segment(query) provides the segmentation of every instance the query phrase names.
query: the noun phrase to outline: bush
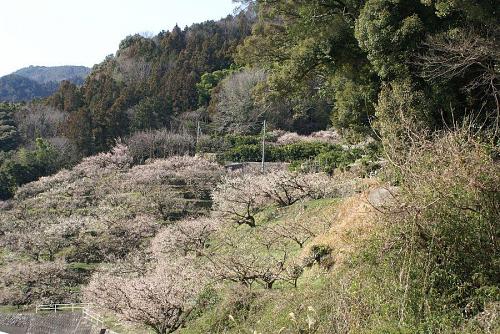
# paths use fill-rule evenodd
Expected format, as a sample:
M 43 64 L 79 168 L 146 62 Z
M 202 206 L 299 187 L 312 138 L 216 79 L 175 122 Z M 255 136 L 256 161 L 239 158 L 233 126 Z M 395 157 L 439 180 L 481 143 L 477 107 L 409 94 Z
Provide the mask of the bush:
M 198 141 L 196 147 L 196 152 L 199 153 L 219 153 L 224 151 L 228 149 L 229 148 L 225 146 L 225 143 L 222 137 L 214 136 L 203 135 L 198 138 Z
M 273 143 L 266 142 L 266 161 L 271 162 L 286 162 L 301 161 L 314 158 L 320 154 L 332 151 L 339 152 L 344 152 L 343 148 L 338 145 L 326 143 L 318 141 L 306 141 L 283 145 L 277 145 Z M 224 153 L 224 158 L 228 161 L 235 161 L 239 162 L 250 161 L 260 161 L 262 152 L 261 139 L 253 136 L 241 136 L 236 138 L 234 137 L 226 138 L 223 148 L 228 147 Z
M 346 150 L 340 150 L 336 149 L 325 152 L 319 154 L 315 157 L 314 161 L 320 165 L 322 171 L 332 174 L 334 170 L 338 168 L 343 169 L 347 169 L 348 166 L 358 159 L 362 157 L 362 153 L 360 149 Z
M 280 145 L 272 141 L 281 138 L 272 133 L 266 142 L 265 162 L 286 162 L 291 163 L 292 170 L 301 169 L 325 172 L 331 174 L 338 168 L 345 169 L 364 155 L 373 156 L 373 148 L 369 146 L 365 148 L 344 148 L 337 144 L 333 144 L 326 140 L 316 140 L 312 137 L 304 137 L 312 140 L 305 140 L 293 141 L 288 144 Z M 257 136 L 244 136 L 230 135 L 222 138 L 218 137 L 203 138 L 198 144 L 198 151 L 219 153 L 219 161 L 244 162 L 257 162 L 262 160 L 262 148 L 261 137 Z
M 323 152 L 331 150 L 342 150 L 341 146 L 318 142 L 299 142 L 287 145 L 271 147 L 270 151 L 270 155 L 274 161 L 284 161 L 289 162 L 297 160 L 305 160 L 311 158 L 313 158 Z
M 316 264 L 321 264 L 322 261 L 331 254 L 332 250 L 329 246 L 325 245 L 313 245 L 311 248 L 311 257 Z
M 12 197 L 14 193 L 15 187 L 15 183 L 11 176 L 7 173 L 3 171 L 0 171 L 0 200 L 6 200 Z
M 246 162 L 250 161 L 251 162 L 260 161 L 262 158 L 262 147 L 259 145 L 249 144 L 245 144 L 243 145 L 235 146 L 224 152 L 223 157 L 224 161 L 241 162 Z M 266 162 L 274 159 L 267 157 Z
M 252 153 L 243 154 L 237 152 L 242 151 L 259 151 L 259 160 L 260 158 L 260 153 L 262 142 L 262 136 L 258 135 L 233 135 L 229 134 L 224 136 L 203 136 L 198 140 L 197 151 L 203 153 L 223 153 L 227 156 L 229 161 L 252 161 L 250 160 L 236 160 L 235 156 L 252 157 L 256 155 Z M 278 137 L 274 133 L 268 133 L 266 136 L 266 143 L 274 143 Z M 245 148 L 238 148 L 241 146 L 245 146 Z
M 391 210 L 387 216 L 381 216 L 388 224 L 391 235 L 384 245 L 390 245 L 385 260 L 388 266 L 396 266 L 399 277 L 404 277 L 399 290 L 407 292 L 397 302 L 401 318 L 415 321 L 415 326 L 426 332 L 438 332 L 445 326 L 456 326 L 466 318 L 472 317 L 483 311 L 488 303 L 500 301 L 500 279 L 498 275 L 500 268 L 498 238 L 500 231 L 499 195 L 500 191 L 500 166 L 497 162 L 498 150 L 484 143 L 467 130 L 459 129 L 454 132 L 431 138 L 420 138 L 403 153 L 390 157 L 394 164 L 394 174 L 401 184 L 401 196 L 397 203 L 406 203 Z
M 6 199 L 11 197 L 15 191 L 15 187 L 31 182 L 43 176 L 51 174 L 61 168 L 61 164 L 66 163 L 60 159 L 60 152 L 55 149 L 49 142 L 41 138 L 37 138 L 34 150 L 28 150 L 23 148 L 4 157 L 2 163 L 0 173 L 2 181 L 2 194 L 0 198 Z

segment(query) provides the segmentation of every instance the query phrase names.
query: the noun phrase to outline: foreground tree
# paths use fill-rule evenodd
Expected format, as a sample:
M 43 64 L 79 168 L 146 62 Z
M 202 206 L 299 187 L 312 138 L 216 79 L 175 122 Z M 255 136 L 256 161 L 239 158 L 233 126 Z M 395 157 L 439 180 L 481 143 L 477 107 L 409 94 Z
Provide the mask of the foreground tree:
M 22 305 L 38 303 L 62 303 L 66 302 L 77 301 L 77 297 L 75 288 L 82 283 L 75 271 L 70 269 L 68 265 L 60 260 L 53 262 L 22 262 L 6 264 L 0 273 L 0 304 L 5 305 L 14 305 L 18 306 Z
M 256 178 L 256 181 L 263 194 L 279 206 L 286 206 L 291 205 L 299 201 L 307 198 L 312 199 L 317 199 L 335 196 L 339 191 L 338 181 L 324 173 L 300 173 L 281 170 L 277 170 Z
M 197 297 L 204 286 L 205 280 L 201 273 L 193 269 L 185 262 L 160 262 L 152 272 L 143 276 L 131 277 L 116 276 L 111 273 L 97 273 L 85 290 L 86 301 L 90 302 L 101 308 L 114 312 L 123 320 L 142 324 L 150 328 L 157 334 L 166 334 L 174 332 L 182 326 L 195 307 Z
M 263 195 L 259 186 L 255 181 L 256 176 L 251 174 L 244 174 L 240 176 L 226 178 L 222 183 L 217 186 L 212 196 L 214 201 L 214 208 L 219 215 L 240 225 L 245 224 L 251 227 L 256 227 L 255 215 L 262 207 L 266 203 L 266 199 Z
M 288 263 L 290 259 L 290 250 L 287 246 L 286 242 L 277 242 L 276 239 L 264 237 L 263 233 L 268 232 L 264 229 L 262 230 L 258 227 L 243 234 L 239 233 L 231 226 L 226 229 L 220 230 L 217 234 L 217 244 L 204 253 L 211 266 L 211 275 L 215 280 L 239 283 L 245 286 L 250 287 L 253 283 L 257 283 L 268 289 L 272 289 L 273 285 L 278 281 L 288 279 Z
M 152 252 L 158 256 L 165 255 L 180 255 L 185 256 L 193 254 L 196 255 L 201 255 L 205 249 L 209 246 L 209 238 L 220 228 L 220 222 L 214 218 L 204 217 L 188 218 L 178 222 L 173 223 L 156 235 L 152 242 Z

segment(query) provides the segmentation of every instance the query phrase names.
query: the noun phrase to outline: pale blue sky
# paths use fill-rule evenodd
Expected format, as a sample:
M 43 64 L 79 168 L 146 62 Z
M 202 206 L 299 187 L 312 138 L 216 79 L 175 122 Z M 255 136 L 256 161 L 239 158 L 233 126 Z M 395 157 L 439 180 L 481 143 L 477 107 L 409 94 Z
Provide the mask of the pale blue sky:
M 157 33 L 162 30 L 170 30 L 176 23 L 182 28 L 187 25 L 212 19 L 218 19 L 232 13 L 235 7 L 231 0 L 0 0 L 0 76 L 29 65 L 53 66 L 58 65 L 80 65 L 91 66 L 103 60 L 105 56 L 116 51 L 121 40 L 129 34 L 148 32 Z

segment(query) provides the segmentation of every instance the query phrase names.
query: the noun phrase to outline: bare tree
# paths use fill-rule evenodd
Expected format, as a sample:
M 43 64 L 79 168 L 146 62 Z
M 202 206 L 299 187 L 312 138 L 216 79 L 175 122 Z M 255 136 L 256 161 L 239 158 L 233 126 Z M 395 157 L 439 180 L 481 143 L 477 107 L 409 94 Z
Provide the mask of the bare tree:
M 241 235 L 233 233 L 229 230 L 218 232 L 218 245 L 204 254 L 212 265 L 212 274 L 215 279 L 240 283 L 246 286 L 250 286 L 255 282 L 262 284 L 266 288 L 271 289 L 276 281 L 285 279 L 287 267 L 286 267 L 289 256 L 289 252 L 285 246 L 279 244 L 275 244 L 273 240 L 261 239 L 254 233 Z
M 476 89 L 480 89 L 484 90 L 485 94 L 494 100 L 496 107 L 496 127 L 498 131 L 500 115 L 500 107 L 499 84 L 500 73 L 498 68 L 500 59 L 500 49 L 497 42 L 499 35 L 500 29 L 496 28 L 487 32 L 486 36 L 481 35 L 472 29 L 464 30 L 456 30 L 442 34 L 428 37 L 424 45 L 427 51 L 417 57 L 417 64 L 420 68 L 422 77 L 432 82 L 442 81 L 446 82 L 456 78 L 468 78 L 467 83 L 461 88 L 466 91 L 471 91 Z
M 148 159 L 166 158 L 176 155 L 184 155 L 194 153 L 195 138 L 186 133 L 177 133 L 171 132 L 166 129 L 161 129 L 154 131 L 147 131 L 137 132 L 127 140 L 130 153 L 135 160 L 142 163 Z
M 262 108 L 258 107 L 253 96 L 253 91 L 257 84 L 264 81 L 266 77 L 265 71 L 259 70 L 245 70 L 245 71 L 234 73 L 223 81 L 220 85 L 220 90 L 215 99 L 217 101 L 215 106 L 217 113 L 214 118 L 214 123 L 218 130 L 226 132 L 238 133 L 239 134 L 253 132 L 260 126 L 263 113 Z
M 279 206 L 286 206 L 291 205 L 303 199 L 317 199 L 335 196 L 339 191 L 339 181 L 331 177 L 325 173 L 300 173 L 283 170 L 275 170 L 256 178 L 259 187 L 264 194 Z
M 202 254 L 204 250 L 208 247 L 210 238 L 213 234 L 219 228 L 220 222 L 213 218 L 207 217 L 199 217 L 197 218 L 189 218 L 173 223 L 163 230 L 158 233 L 156 237 L 152 241 L 152 252 L 158 256 L 165 255 L 176 255 L 187 256 L 191 254 L 198 256 Z
M 15 115 L 17 126 L 23 137 L 28 142 L 33 142 L 38 137 L 48 138 L 53 137 L 58 137 L 61 133 L 61 126 L 68 116 L 68 113 L 46 106 L 34 104 L 29 104 L 20 111 L 15 113 Z
M 224 218 L 228 219 L 240 225 L 246 224 L 251 227 L 256 227 L 255 215 L 267 201 L 260 188 L 255 175 L 249 174 L 242 174 L 244 175 L 233 177 L 226 177 L 216 188 L 212 195 L 214 202 L 214 208 L 216 212 Z
M 304 217 L 304 207 L 302 207 L 298 213 L 293 217 L 282 220 L 276 223 L 269 223 L 262 227 L 263 232 L 261 232 L 262 238 L 265 238 L 269 240 L 274 240 L 277 242 L 285 243 L 290 241 L 298 245 L 299 248 L 303 248 L 304 244 L 318 235 L 327 231 L 331 226 L 332 218 L 323 216 L 311 217 Z

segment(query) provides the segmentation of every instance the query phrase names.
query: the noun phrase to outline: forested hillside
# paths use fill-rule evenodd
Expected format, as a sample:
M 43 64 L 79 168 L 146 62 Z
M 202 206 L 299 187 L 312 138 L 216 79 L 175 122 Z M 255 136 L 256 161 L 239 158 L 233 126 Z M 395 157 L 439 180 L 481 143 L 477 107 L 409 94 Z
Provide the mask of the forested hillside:
M 61 81 L 66 80 L 76 85 L 81 85 L 90 71 L 90 69 L 82 66 L 59 66 L 53 67 L 31 66 L 19 70 L 9 75 L 0 77 L 0 101 L 7 102 L 27 102 L 35 99 L 48 97 L 58 90 Z
M 152 37 L 137 35 L 125 37 L 116 53 L 94 67 L 81 87 L 65 80 L 51 97 L 28 104 L 0 104 L 0 304 L 4 310 L 28 312 L 39 303 L 89 302 L 108 328 L 124 333 L 497 333 L 500 329 L 500 252 L 499 32 L 496 2 L 489 0 L 365 0 L 257 1 L 239 0 L 240 12 L 226 18 L 162 32 Z
M 49 67 L 43 66 L 31 66 L 20 69 L 11 74 L 22 76 L 41 83 L 55 82 L 59 82 L 64 80 L 68 80 L 76 84 L 82 84 L 87 75 L 90 73 L 91 69 L 87 67 L 83 66 L 66 66 L 53 66 Z
M 33 99 L 46 97 L 54 93 L 58 88 L 58 82 L 41 83 L 23 76 L 11 74 L 1 77 L 0 78 L 0 101 L 11 102 L 31 101 Z

